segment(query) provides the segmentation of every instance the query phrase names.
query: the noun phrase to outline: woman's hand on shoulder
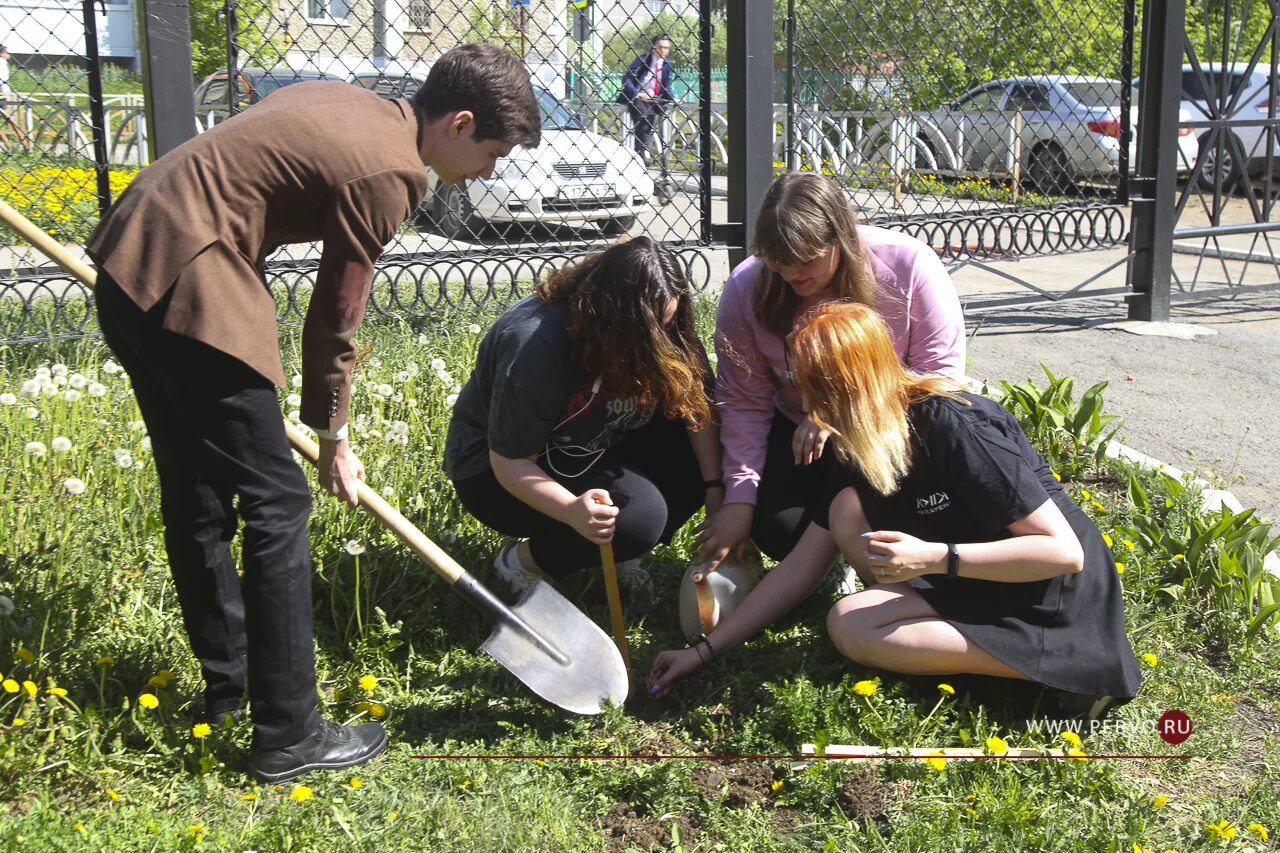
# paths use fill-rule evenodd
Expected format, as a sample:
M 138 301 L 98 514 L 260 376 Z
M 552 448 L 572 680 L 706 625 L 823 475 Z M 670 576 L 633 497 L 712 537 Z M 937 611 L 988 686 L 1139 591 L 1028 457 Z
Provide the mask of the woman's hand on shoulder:
M 871 572 L 879 583 L 903 582 L 919 576 L 946 571 L 947 547 L 945 543 L 928 542 L 898 531 L 869 531 L 861 535 L 866 544 L 867 562 Z
M 695 528 L 696 561 L 704 566 L 706 571 L 714 571 L 731 552 L 735 552 L 739 559 L 744 559 L 746 546 L 750 537 L 755 505 L 743 503 L 727 503 L 714 512 L 709 512 L 707 518 Z

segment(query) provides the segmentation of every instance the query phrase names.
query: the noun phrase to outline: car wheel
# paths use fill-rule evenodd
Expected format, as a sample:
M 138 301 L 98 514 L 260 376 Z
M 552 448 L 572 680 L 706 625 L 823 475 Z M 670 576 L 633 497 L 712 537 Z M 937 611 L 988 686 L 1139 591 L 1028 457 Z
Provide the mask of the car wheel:
M 1201 137 L 1198 154 L 1199 172 L 1198 184 L 1202 189 L 1213 190 L 1220 178 L 1223 191 L 1229 191 L 1242 177 L 1236 151 L 1239 146 L 1238 138 L 1233 134 L 1222 141 L 1222 149 L 1220 158 L 1217 141 L 1210 132 Z
M 617 236 L 625 234 L 633 227 L 636 221 L 636 217 L 631 216 L 613 218 L 605 221 L 600 226 L 603 233 L 610 236 Z
M 1070 191 L 1074 184 L 1074 180 L 1066 153 L 1057 144 L 1050 143 L 1040 146 L 1033 152 L 1028 169 L 1028 180 L 1033 190 L 1044 195 L 1063 195 Z
M 437 231 L 446 238 L 455 239 L 474 235 L 472 225 L 474 210 L 464 185 L 451 184 L 439 187 L 435 193 L 432 206 L 432 216 Z

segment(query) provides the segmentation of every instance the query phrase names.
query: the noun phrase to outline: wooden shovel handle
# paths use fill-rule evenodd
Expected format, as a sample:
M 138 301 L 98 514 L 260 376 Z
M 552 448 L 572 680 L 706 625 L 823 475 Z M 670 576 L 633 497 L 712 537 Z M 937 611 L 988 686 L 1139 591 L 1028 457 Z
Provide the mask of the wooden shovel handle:
M 395 533 L 432 568 L 452 585 L 466 573 L 462 567 L 371 488 L 362 482 L 357 485 L 358 502 Z M 65 270 L 91 289 L 96 286 L 96 271 L 73 256 L 64 247 L 7 203 L 0 201 L 0 219 L 25 239 Z M 296 450 L 314 464 L 318 458 L 318 447 L 288 420 L 284 420 L 285 433 Z

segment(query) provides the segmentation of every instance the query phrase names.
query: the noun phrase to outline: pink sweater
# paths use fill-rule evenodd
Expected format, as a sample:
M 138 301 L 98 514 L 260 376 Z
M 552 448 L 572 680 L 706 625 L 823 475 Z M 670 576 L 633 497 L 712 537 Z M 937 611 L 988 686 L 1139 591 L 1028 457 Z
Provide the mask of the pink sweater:
M 753 311 L 756 282 L 767 268 L 761 258 L 750 257 L 735 268 L 726 283 L 718 308 L 715 341 L 718 365 L 717 402 L 722 425 L 723 472 L 727 503 L 754 503 L 766 456 L 766 440 L 776 410 L 798 424 L 805 416 L 799 391 L 787 373 L 783 340 L 756 321 Z M 906 367 L 918 373 L 937 373 L 960 379 L 965 373 L 965 333 L 962 311 L 952 282 L 935 252 L 922 242 L 897 232 L 869 226 L 858 226 L 858 233 L 868 250 L 879 287 L 877 308 L 886 322 L 896 351 Z M 801 302 L 801 313 L 821 300 L 811 299 Z

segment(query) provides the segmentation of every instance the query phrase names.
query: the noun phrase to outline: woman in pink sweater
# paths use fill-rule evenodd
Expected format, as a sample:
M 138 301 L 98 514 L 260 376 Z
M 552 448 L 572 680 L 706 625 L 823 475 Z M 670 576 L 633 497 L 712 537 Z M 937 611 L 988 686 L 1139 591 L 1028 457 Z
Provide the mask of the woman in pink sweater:
M 872 307 L 884 318 L 900 361 L 912 372 L 962 378 L 964 371 L 965 324 L 954 286 L 935 252 L 929 246 L 898 232 L 856 224 L 854 212 L 842 187 L 833 179 L 816 173 L 794 172 L 776 178 L 765 197 L 754 228 L 753 256 L 733 269 L 720 299 L 715 340 L 718 368 L 716 401 L 722 426 L 724 505 L 701 526 L 698 559 L 713 568 L 732 551 L 740 555 L 751 538 L 769 556 L 780 560 L 792 550 L 814 517 L 811 502 L 825 493 L 831 453 L 824 453 L 828 436 L 807 414 L 786 354 L 785 339 L 807 313 L 826 301 L 853 301 Z

